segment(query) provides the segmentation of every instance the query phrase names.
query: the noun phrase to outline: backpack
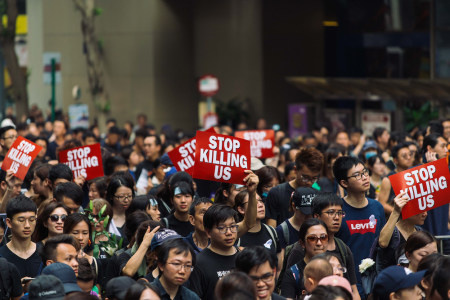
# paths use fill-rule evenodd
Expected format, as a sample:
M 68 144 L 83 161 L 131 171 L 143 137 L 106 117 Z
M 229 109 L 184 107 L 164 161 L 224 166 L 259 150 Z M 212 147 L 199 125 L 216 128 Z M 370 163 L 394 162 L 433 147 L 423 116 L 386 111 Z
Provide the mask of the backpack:
M 282 229 L 284 240 L 285 238 L 285 243 L 288 244 L 289 244 L 289 229 L 287 225 L 287 221 L 285 221 L 280 224 L 280 225 Z
M 272 241 L 273 241 L 275 249 L 277 249 L 278 244 L 277 243 L 278 237 L 276 231 L 273 227 L 268 225 L 264 223 L 261 223 L 263 227 L 265 227 L 268 232 L 270 236 Z M 240 238 L 239 238 L 236 244 L 237 247 L 240 247 Z
M 285 273 L 287 266 L 287 259 L 289 256 L 291 251 L 296 243 L 289 245 L 285 248 L 283 263 L 276 285 L 275 289 L 278 294 L 280 294 L 281 288 L 281 283 Z M 297 269 L 296 271 L 291 269 L 293 272 L 295 274 L 299 272 L 299 271 L 296 265 L 294 265 Z M 295 276 L 293 277 L 298 278 L 298 276 L 296 277 Z
M 0 299 L 3 300 L 9 300 L 12 287 L 12 284 L 9 270 L 10 270 L 8 261 L 4 258 L 0 257 Z

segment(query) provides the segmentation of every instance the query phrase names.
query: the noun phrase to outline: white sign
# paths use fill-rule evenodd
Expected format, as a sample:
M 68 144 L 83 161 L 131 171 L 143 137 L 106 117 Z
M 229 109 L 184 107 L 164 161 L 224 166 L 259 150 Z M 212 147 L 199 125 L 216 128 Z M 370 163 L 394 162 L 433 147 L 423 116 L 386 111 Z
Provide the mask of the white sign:
M 61 80 L 61 54 L 57 52 L 45 52 L 43 55 L 44 77 L 44 83 L 47 84 L 51 84 L 52 59 L 56 60 L 55 61 L 55 82 L 60 84 Z
M 84 104 L 75 104 L 69 106 L 69 112 L 70 128 L 72 129 L 81 128 L 88 129 L 89 127 L 89 114 L 88 105 Z
M 370 112 L 366 111 L 368 112 L 362 112 L 362 129 L 365 135 L 368 136 L 372 136 L 373 132 L 375 128 L 380 127 L 386 128 L 390 133 L 391 129 L 391 114 L 387 112 Z

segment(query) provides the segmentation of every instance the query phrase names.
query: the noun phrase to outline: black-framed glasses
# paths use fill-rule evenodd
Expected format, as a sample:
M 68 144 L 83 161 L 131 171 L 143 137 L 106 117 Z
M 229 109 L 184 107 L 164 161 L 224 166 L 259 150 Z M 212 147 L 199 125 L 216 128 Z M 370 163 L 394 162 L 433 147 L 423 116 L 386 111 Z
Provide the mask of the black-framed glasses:
M 126 199 L 131 201 L 133 199 L 133 195 L 114 195 L 115 198 L 119 200 L 124 200 Z
M 327 214 L 328 216 L 333 218 L 334 217 L 337 215 L 337 216 L 341 217 L 345 217 L 345 212 L 342 210 L 327 210 L 329 211 L 321 212 Z
M 305 183 L 309 183 L 309 182 L 314 184 L 315 183 L 319 180 L 319 176 L 311 177 L 307 175 L 300 174 L 299 177 L 300 175 L 300 180 Z
M 9 139 L 17 139 L 18 137 L 18 135 L 12 135 L 10 136 L 2 138 L 6 140 Z
M 53 214 L 55 215 L 50 215 L 49 218 L 52 222 L 58 222 L 60 219 L 63 223 L 67 217 L 67 215 L 63 214 L 64 215 L 59 215 Z
M 170 262 L 168 264 L 172 265 L 174 269 L 177 269 L 175 270 L 179 271 L 184 268 L 186 272 L 187 271 L 193 271 L 194 267 L 190 264 L 185 264 L 173 262 L 174 263 Z
M 232 225 L 230 226 L 218 226 L 216 227 L 219 232 L 223 234 L 225 234 L 228 230 L 229 229 L 232 233 L 236 233 L 238 229 L 239 226 L 237 225 Z
M 368 177 L 369 175 L 369 171 L 368 169 L 364 169 L 360 172 L 358 172 L 352 175 L 347 177 L 347 180 L 353 177 L 354 178 L 357 180 L 361 180 L 363 175 L 365 176 L 363 177 Z
M 313 235 L 307 236 L 306 239 L 308 242 L 313 243 L 317 243 L 319 239 L 323 244 L 323 242 L 328 241 L 328 236 L 327 234 L 323 234 L 319 236 Z
M 257 277 L 259 276 L 250 276 L 250 277 L 256 284 L 260 280 L 266 283 L 270 283 L 272 280 L 274 275 L 273 272 L 269 272 L 271 273 L 262 274 L 264 275 Z

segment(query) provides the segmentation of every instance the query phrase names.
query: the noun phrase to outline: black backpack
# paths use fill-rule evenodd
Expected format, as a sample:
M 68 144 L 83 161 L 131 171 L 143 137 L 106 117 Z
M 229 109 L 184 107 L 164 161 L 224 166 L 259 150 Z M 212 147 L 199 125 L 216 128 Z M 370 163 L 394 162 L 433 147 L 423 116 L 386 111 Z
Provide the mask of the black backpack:
M 0 257 L 0 299 L 3 300 L 9 300 L 10 298 L 11 291 L 12 287 L 12 283 L 11 281 L 9 262 L 4 258 Z

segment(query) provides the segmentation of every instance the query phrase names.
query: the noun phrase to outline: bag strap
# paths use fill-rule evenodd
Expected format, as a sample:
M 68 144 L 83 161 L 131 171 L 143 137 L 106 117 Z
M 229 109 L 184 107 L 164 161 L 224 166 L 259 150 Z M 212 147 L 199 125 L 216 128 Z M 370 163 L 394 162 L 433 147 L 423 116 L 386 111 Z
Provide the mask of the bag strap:
M 299 284 L 300 280 L 300 274 L 297 264 L 295 264 L 289 268 L 291 269 L 291 270 L 294 278 L 296 282 L 297 286 Z
M 347 249 L 344 243 L 341 239 L 337 238 L 334 238 L 339 251 L 343 261 L 344 266 L 347 266 L 346 259 L 347 254 Z
M 164 223 L 167 229 L 168 227 L 169 229 L 169 223 L 167 218 L 163 218 L 162 220 Z
M 262 223 L 264 227 L 265 227 L 269 234 L 271 238 L 274 243 L 275 249 L 277 249 L 277 234 L 274 228 L 264 223 Z
M 287 225 L 287 221 L 283 221 L 285 222 L 281 223 L 281 227 L 283 232 L 283 236 L 285 240 L 286 245 L 290 244 L 289 243 L 289 229 Z

